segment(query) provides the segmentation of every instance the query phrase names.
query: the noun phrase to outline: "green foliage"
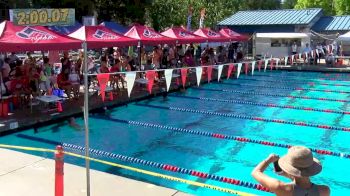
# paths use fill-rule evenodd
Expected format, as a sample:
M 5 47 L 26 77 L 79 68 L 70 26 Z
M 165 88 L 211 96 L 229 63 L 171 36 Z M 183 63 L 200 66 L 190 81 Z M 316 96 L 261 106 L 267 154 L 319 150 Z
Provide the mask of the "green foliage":
M 284 0 L 283 5 L 282 3 L 282 8 L 285 9 L 293 9 L 295 6 L 297 2 L 297 0 Z
M 337 15 L 349 15 L 350 13 L 350 0 L 335 0 L 335 11 Z
M 327 15 L 334 15 L 335 13 L 333 2 L 333 0 L 298 0 L 296 6 L 294 7 L 298 9 L 311 8 L 322 8 L 326 16 Z

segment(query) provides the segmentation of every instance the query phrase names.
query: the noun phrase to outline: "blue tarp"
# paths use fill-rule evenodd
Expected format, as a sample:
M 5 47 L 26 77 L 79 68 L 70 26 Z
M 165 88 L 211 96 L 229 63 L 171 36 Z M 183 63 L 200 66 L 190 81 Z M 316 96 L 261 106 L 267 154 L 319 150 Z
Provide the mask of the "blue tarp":
M 77 20 L 73 26 L 50 26 L 48 27 L 49 29 L 54 31 L 60 34 L 67 35 L 75 31 L 81 27 L 83 25 L 81 24 L 80 24 Z
M 121 25 L 115 22 L 103 22 L 99 25 L 102 25 L 112 30 L 117 33 L 124 34 L 128 31 L 128 28 Z

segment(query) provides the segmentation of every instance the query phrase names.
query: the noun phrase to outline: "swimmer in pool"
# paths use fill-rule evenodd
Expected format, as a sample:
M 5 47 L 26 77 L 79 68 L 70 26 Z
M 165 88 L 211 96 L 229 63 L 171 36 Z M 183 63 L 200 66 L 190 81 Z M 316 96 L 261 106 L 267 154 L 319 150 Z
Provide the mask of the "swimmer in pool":
M 69 126 L 77 130 L 82 130 L 82 127 L 78 124 L 76 122 L 74 117 L 70 117 L 68 123 L 69 121 Z

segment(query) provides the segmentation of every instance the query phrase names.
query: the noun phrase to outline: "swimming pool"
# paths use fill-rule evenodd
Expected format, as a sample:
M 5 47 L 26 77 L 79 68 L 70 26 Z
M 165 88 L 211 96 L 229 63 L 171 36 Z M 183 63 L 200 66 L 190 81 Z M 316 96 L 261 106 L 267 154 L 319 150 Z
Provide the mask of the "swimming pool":
M 271 153 L 282 154 L 287 153 L 287 148 L 261 144 L 256 141 L 274 142 L 278 144 L 295 145 L 304 145 L 311 148 L 322 149 L 342 153 L 349 153 L 350 149 L 348 139 L 349 135 L 350 115 L 345 111 L 350 111 L 350 88 L 349 77 L 345 74 L 327 74 L 308 72 L 258 72 L 253 76 L 242 75 L 239 80 L 225 80 L 221 83 L 212 83 L 189 89 L 182 93 L 172 93 L 166 99 L 159 97 L 112 109 L 110 115 L 95 114 L 90 116 L 90 143 L 92 148 L 145 160 L 181 167 L 215 175 L 232 178 L 248 182 L 256 183 L 250 174 L 252 170 L 257 164 Z M 53 148 L 56 141 L 84 146 L 84 132 L 72 130 L 64 121 L 62 123 L 40 128 L 36 131 L 30 130 L 0 138 L 0 143 L 7 144 Z M 323 168 L 322 173 L 313 178 L 314 182 L 331 186 L 332 195 L 350 195 L 350 171 L 346 169 L 350 163 L 350 159 L 346 157 L 325 155 L 313 153 L 322 162 Z M 92 168 L 172 188 L 195 195 L 229 195 L 217 191 L 196 187 L 139 174 L 95 163 L 91 163 Z M 134 163 L 112 160 L 112 161 L 188 179 L 260 195 L 271 195 L 270 193 L 231 184 L 163 170 Z M 244 142 L 220 138 L 224 135 L 249 138 L 251 142 Z M 84 161 L 69 157 L 65 157 L 66 162 L 84 166 Z M 266 172 L 272 176 L 276 176 L 270 166 Z M 51 154 L 32 153 L 51 158 Z M 218 134 L 213 137 L 206 137 L 208 132 Z M 83 124 L 83 120 L 78 118 L 77 123 Z M 164 125 L 160 127 L 154 126 L 150 124 Z M 319 100 L 323 98 L 328 100 Z

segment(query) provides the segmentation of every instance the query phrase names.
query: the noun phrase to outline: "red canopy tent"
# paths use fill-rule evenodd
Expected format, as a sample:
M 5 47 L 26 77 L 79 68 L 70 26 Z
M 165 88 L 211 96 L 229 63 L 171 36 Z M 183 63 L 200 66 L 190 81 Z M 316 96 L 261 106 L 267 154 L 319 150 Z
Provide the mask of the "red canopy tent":
M 231 41 L 247 41 L 248 39 L 248 37 L 244 35 L 238 33 L 228 28 L 224 28 L 219 31 L 222 35 L 223 35 L 231 39 Z
M 197 43 L 206 42 L 207 39 L 203 37 L 198 36 L 186 30 L 181 27 L 173 27 L 161 33 L 162 35 L 175 39 L 177 43 L 182 44 L 193 43 Z
M 214 31 L 209 28 L 201 28 L 197 30 L 193 33 L 196 35 L 206 38 L 208 42 L 227 42 L 231 40 L 220 33 Z
M 89 48 L 101 48 L 105 47 L 122 46 L 126 46 L 137 45 L 137 40 L 125 36 L 121 34 L 119 34 L 111 30 L 104 26 L 82 26 L 82 27 L 78 29 L 67 36 L 74 38 L 84 41 L 86 41 L 88 49 Z
M 150 45 L 165 44 L 175 43 L 176 40 L 172 38 L 164 36 L 160 34 L 150 27 L 145 26 L 137 24 L 128 29 L 130 30 L 124 34 L 126 36 L 135 39 L 139 40 L 142 44 L 146 45 Z
M 0 52 L 10 52 L 31 51 L 54 50 L 61 50 L 76 49 L 81 48 L 82 41 L 78 40 L 62 35 L 56 33 L 42 26 L 17 26 L 12 23 L 13 22 L 5 21 L 0 24 Z

